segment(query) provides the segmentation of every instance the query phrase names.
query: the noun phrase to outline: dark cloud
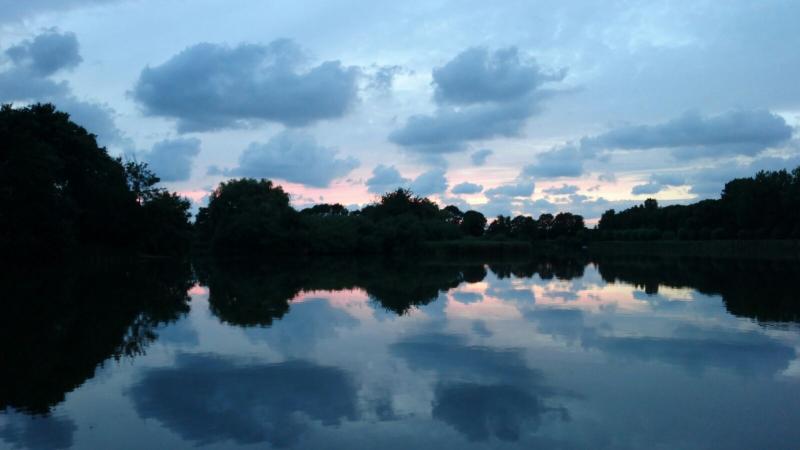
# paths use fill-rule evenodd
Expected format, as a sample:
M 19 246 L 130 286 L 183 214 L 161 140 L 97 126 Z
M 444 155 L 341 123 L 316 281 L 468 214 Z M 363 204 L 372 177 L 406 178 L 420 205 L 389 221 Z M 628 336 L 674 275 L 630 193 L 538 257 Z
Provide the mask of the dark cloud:
M 199 139 L 193 138 L 187 138 L 183 139 L 170 139 L 161 141 L 153 145 L 151 150 L 143 155 L 144 160 L 162 181 L 168 182 L 181 181 L 185 181 L 190 178 L 192 166 L 195 158 L 200 153 L 200 143 Z
M 629 337 L 605 336 L 594 334 L 584 339 L 584 346 L 599 349 L 611 355 L 642 360 L 653 360 L 680 366 L 692 372 L 700 372 L 711 367 L 730 371 L 747 376 L 772 376 L 786 369 L 796 355 L 792 347 L 762 333 L 754 331 L 744 332 L 739 330 L 731 331 L 718 328 L 702 328 L 691 326 L 681 326 L 675 330 L 672 336 L 664 337 Z
M 433 418 L 449 424 L 471 441 L 485 441 L 494 436 L 499 440 L 514 442 L 519 440 L 522 431 L 535 432 L 540 425 L 542 416 L 547 410 L 541 398 L 522 389 L 504 385 L 482 385 L 467 383 L 453 383 L 437 386 L 432 413 Z
M 713 116 L 702 116 L 695 112 L 688 112 L 677 118 L 655 125 L 635 125 L 618 127 L 600 135 L 582 138 L 578 143 L 566 145 L 538 154 L 536 163 L 526 166 L 523 172 L 527 175 L 552 178 L 557 177 L 576 177 L 584 174 L 584 161 L 608 158 L 609 152 L 617 150 L 637 150 L 668 149 L 674 157 L 680 160 L 741 155 L 754 156 L 766 149 L 788 143 L 791 138 L 793 130 L 782 117 L 769 111 L 756 109 L 731 111 Z M 652 191 L 658 188 L 657 183 L 672 185 L 656 180 L 651 185 L 639 187 L 639 192 Z
M 35 450 L 65 449 L 73 446 L 73 435 L 77 428 L 73 421 L 69 418 L 57 416 L 47 416 L 27 415 L 10 410 L 3 413 L 0 428 L 0 439 L 15 448 Z
M 765 149 L 788 141 L 792 134 L 792 128 L 778 115 L 766 110 L 736 110 L 713 116 L 704 117 L 696 112 L 688 112 L 679 117 L 660 124 L 650 125 L 623 126 L 592 138 L 585 138 L 581 145 L 585 147 L 607 149 L 637 149 L 672 148 L 675 155 L 681 158 L 694 158 L 727 155 L 753 155 Z
M 239 157 L 239 164 L 236 168 L 220 171 L 224 175 L 263 178 L 276 178 L 315 187 L 327 187 L 335 179 L 345 176 L 359 165 L 359 161 L 352 157 L 338 158 L 336 150 L 319 145 L 313 136 L 305 132 L 293 130 L 285 130 L 272 137 L 267 143 L 251 143 Z
M 240 126 L 250 121 L 259 120 L 278 122 L 288 126 L 302 126 L 324 119 L 342 117 L 357 99 L 357 80 L 359 72 L 356 67 L 345 67 L 338 61 L 328 61 L 304 71 L 301 67 L 304 59 L 298 46 L 289 40 L 277 40 L 267 45 L 243 44 L 233 47 L 208 43 L 202 43 L 187 48 L 159 66 L 144 68 L 133 90 L 133 97 L 142 104 L 146 114 L 177 119 L 179 132 L 203 131 Z
M 570 177 L 575 177 L 580 176 L 583 172 L 583 160 L 586 159 L 578 148 L 572 145 L 567 145 L 562 147 L 546 151 L 537 155 L 537 162 L 534 164 L 526 165 L 523 169 L 523 173 L 529 176 L 547 178 Z
M 417 370 L 433 370 L 443 379 L 456 379 L 483 384 L 488 383 L 498 383 L 524 386 L 533 383 L 541 382 L 542 376 L 540 372 L 527 367 L 521 351 L 517 349 L 498 349 L 476 346 L 469 346 L 462 337 L 448 334 L 426 334 L 413 336 L 391 345 L 390 352 L 406 361 L 411 368 Z
M 635 185 L 631 190 L 631 194 L 635 195 L 654 194 L 659 192 L 666 187 L 658 183 L 650 182 L 645 184 Z
M 649 194 L 654 194 L 668 187 L 675 186 L 680 186 L 686 184 L 686 180 L 685 176 L 669 173 L 658 174 L 652 175 L 647 183 L 634 186 L 631 192 L 634 195 Z
M 567 195 L 576 194 L 580 188 L 575 185 L 571 185 L 563 184 L 559 187 L 554 187 L 548 188 L 543 190 L 544 193 L 552 195 Z
M 440 380 L 435 389 L 432 414 L 434 418 L 448 424 L 472 441 L 486 441 L 493 437 L 504 441 L 518 441 L 523 429 L 535 430 L 541 422 L 544 414 L 555 411 L 558 418 L 565 419 L 567 415 L 566 409 L 546 406 L 545 400 L 555 394 L 552 390 L 542 384 L 543 376 L 539 371 L 528 368 L 519 349 L 499 349 L 467 345 L 464 339 L 455 335 L 431 334 L 413 336 L 391 346 L 390 350 L 393 355 L 403 358 L 413 370 L 433 370 Z
M 439 103 L 446 103 L 462 105 L 487 102 L 509 102 L 528 95 L 544 83 L 563 79 L 565 73 L 548 74 L 541 71 L 533 59 L 527 62 L 522 60 L 516 47 L 511 47 L 490 52 L 486 47 L 474 47 L 464 51 L 443 66 L 434 69 L 432 73 L 435 90 L 434 99 Z
M 72 96 L 69 96 L 55 100 L 58 108 L 69 113 L 72 120 L 85 128 L 90 132 L 96 135 L 100 144 L 105 145 L 115 144 L 120 146 L 124 145 L 128 145 L 130 141 L 125 137 L 123 133 L 116 125 L 114 118 L 116 114 L 114 110 L 108 106 L 104 104 L 80 100 Z
M 502 196 L 503 197 L 529 197 L 533 194 L 535 187 L 534 181 L 522 180 L 515 181 L 517 182 L 502 185 L 486 190 L 485 193 L 488 197 Z
M 438 109 L 434 115 L 412 115 L 403 127 L 390 133 L 389 140 L 394 143 L 416 152 L 436 154 L 458 152 L 465 150 L 469 141 L 488 139 L 498 137 L 518 137 L 526 119 L 537 111 L 537 103 L 526 98 L 507 104 L 488 103 L 472 105 L 460 108 L 452 108 L 446 107 Z
M 483 166 L 486 162 L 487 158 L 495 152 L 489 149 L 481 149 L 472 153 L 470 156 L 472 163 L 476 166 Z
M 473 183 L 467 182 L 463 182 L 454 186 L 450 191 L 454 194 L 475 194 L 479 193 L 484 189 L 481 185 Z
M 307 362 L 293 361 L 276 364 L 239 364 L 235 361 L 207 355 L 191 355 L 183 354 L 178 356 L 175 367 L 148 370 L 130 390 L 136 412 L 143 418 L 156 420 L 186 440 L 200 445 L 229 440 L 241 445 L 266 442 L 276 447 L 287 447 L 296 443 L 313 420 L 325 426 L 336 426 L 344 420 L 357 419 L 357 389 L 349 375 L 337 368 L 321 366 Z
M 409 184 L 409 189 L 416 194 L 421 196 L 425 196 L 442 193 L 447 190 L 448 184 L 445 175 L 445 170 L 437 168 L 424 172 L 417 177 Z
M 400 172 L 393 166 L 387 166 L 380 164 L 373 169 L 372 175 L 366 182 L 369 192 L 379 194 L 391 191 L 399 187 L 407 186 L 410 180 L 401 176 Z
M 83 61 L 79 53 L 79 45 L 75 34 L 69 32 L 61 33 L 53 29 L 38 35 L 31 40 L 26 40 L 7 49 L 6 53 L 16 66 L 26 68 L 40 76 L 48 76 L 60 70 L 74 68 Z
M 59 70 L 73 68 L 81 62 L 78 41 L 73 33 L 61 33 L 52 29 L 5 50 L 12 64 L 0 74 L 0 102 L 53 102 L 59 110 L 69 113 L 73 121 L 79 124 L 98 137 L 98 141 L 102 145 L 127 143 L 114 121 L 114 111 L 108 106 L 79 99 L 74 96 L 68 83 L 64 81 L 54 81 L 49 77 Z
M 440 107 L 431 115 L 411 115 L 403 127 L 389 134 L 389 140 L 412 151 L 427 154 L 439 154 L 466 150 L 468 142 L 499 137 L 518 137 L 527 119 L 538 112 L 541 101 L 552 93 L 540 88 L 543 83 L 562 80 L 565 73 L 549 74 L 541 71 L 534 62 L 522 62 L 515 47 L 493 51 L 483 48 L 467 49 L 442 67 L 433 70 L 434 99 Z M 478 161 L 485 160 L 485 156 L 479 156 Z
M 43 78 L 36 74 L 25 68 L 15 67 L 0 73 L 0 101 L 7 102 L 15 100 L 21 101 L 28 100 L 43 100 L 61 98 L 65 96 L 69 93 L 69 85 L 65 82 L 56 82 L 47 78 Z
M 70 89 L 66 82 L 59 82 L 51 80 L 49 76 L 60 70 L 75 68 L 82 60 L 79 51 L 79 44 L 74 33 L 66 32 L 62 33 L 55 29 L 50 29 L 28 40 L 23 41 L 8 48 L 5 52 L 11 64 L 7 69 L 0 74 L 0 101 L 13 101 L 64 99 L 69 95 Z

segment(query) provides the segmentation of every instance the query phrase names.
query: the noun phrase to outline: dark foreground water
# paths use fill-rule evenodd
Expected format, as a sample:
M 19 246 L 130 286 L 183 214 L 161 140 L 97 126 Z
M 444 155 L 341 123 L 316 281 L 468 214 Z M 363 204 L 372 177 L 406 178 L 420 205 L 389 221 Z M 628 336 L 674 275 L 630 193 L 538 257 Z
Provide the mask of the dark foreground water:
M 618 449 L 797 449 L 800 444 L 799 267 L 785 263 L 625 259 L 588 260 L 579 257 L 496 264 L 321 260 L 276 264 L 198 264 L 193 270 L 186 264 L 72 264 L 58 268 L 10 269 L 3 271 L 0 415 L 0 447 L 42 449 L 318 448 L 333 449 L 605 448 Z

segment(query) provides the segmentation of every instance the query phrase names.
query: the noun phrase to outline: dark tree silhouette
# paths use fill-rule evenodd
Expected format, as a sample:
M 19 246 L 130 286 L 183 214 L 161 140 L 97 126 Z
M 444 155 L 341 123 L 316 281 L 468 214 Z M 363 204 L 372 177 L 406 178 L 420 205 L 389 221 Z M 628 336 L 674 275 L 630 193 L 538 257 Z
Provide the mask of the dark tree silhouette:
M 484 215 L 477 211 L 471 210 L 465 212 L 460 225 L 460 228 L 463 233 L 468 236 L 478 237 L 483 236 L 487 221 Z
M 790 173 L 785 170 L 759 172 L 754 177 L 734 179 L 726 184 L 719 200 L 708 199 L 692 204 L 660 207 L 655 199 L 647 199 L 643 204 L 621 211 L 608 210 L 602 216 L 598 225 L 600 239 L 642 240 L 663 239 L 800 239 L 800 167 Z
M 300 216 L 289 204 L 289 196 L 278 186 L 274 186 L 271 181 L 250 179 L 240 179 L 221 183 L 211 196 L 207 207 L 200 209 L 196 221 L 196 227 L 200 240 L 215 253 L 259 254 L 288 253 L 298 251 Z
M 71 121 L 66 113 L 60 112 L 51 104 L 36 104 L 23 108 L 14 108 L 7 104 L 0 108 L 0 189 L 0 253 L 4 256 L 36 256 L 60 254 L 85 246 L 132 250 L 144 250 L 150 253 L 173 254 L 188 248 L 190 240 L 187 203 L 154 186 L 159 180 L 144 164 L 130 163 L 123 165 L 121 160 L 112 158 L 104 148 L 98 146 L 94 135 Z M 163 230 L 161 220 L 167 221 Z M 152 201 L 157 201 L 157 205 L 148 205 Z M 156 210 L 159 217 L 151 216 Z

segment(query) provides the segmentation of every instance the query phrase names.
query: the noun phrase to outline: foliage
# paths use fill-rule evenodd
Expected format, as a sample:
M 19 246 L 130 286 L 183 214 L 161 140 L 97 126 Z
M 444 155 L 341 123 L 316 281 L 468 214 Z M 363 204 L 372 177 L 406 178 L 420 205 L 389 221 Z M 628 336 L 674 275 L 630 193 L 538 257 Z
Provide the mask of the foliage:
M 289 197 L 280 186 L 275 187 L 271 181 L 246 178 L 221 183 L 211 196 L 207 207 L 200 209 L 196 221 L 196 228 L 199 239 L 207 245 L 214 253 L 263 254 L 295 252 L 298 248 L 297 243 L 301 237 L 300 214 L 289 205 Z
M 710 199 L 687 205 L 675 205 L 660 207 L 655 199 L 648 199 L 644 203 L 620 212 L 609 210 L 603 214 L 598 225 L 598 239 L 633 240 L 679 239 L 684 240 L 733 239 L 775 239 L 800 238 L 800 167 L 790 173 L 785 170 L 758 172 L 754 177 L 734 179 L 725 185 L 720 199 Z
M 65 254 L 81 246 L 96 246 L 120 249 L 141 250 L 143 244 L 148 252 L 162 254 L 188 248 L 190 237 L 186 203 L 155 187 L 158 179 L 144 164 L 130 163 L 123 165 L 121 160 L 110 156 L 105 149 L 98 146 L 94 135 L 70 120 L 68 114 L 57 111 L 52 104 L 36 104 L 23 108 L 15 108 L 5 104 L 0 110 L 0 202 L 3 206 L 0 214 L 0 252 L 5 256 L 37 256 Z

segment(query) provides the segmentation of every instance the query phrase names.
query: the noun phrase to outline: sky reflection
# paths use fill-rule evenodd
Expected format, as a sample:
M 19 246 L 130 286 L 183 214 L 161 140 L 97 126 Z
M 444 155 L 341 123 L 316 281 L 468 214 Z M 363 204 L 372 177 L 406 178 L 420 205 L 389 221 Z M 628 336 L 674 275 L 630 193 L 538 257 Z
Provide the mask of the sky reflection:
M 190 287 L 190 311 L 171 322 L 158 325 L 137 354 L 105 362 L 99 375 L 60 395 L 47 414 L 23 414 L 26 399 L 18 394 L 0 415 L 0 448 L 95 448 L 108 445 L 118 435 L 117 448 L 161 447 L 222 449 L 255 446 L 279 448 L 480 448 L 504 446 L 510 448 L 791 448 L 800 438 L 800 403 L 800 328 L 796 321 L 763 321 L 762 317 L 786 318 L 787 311 L 776 313 L 743 301 L 760 302 L 757 290 L 735 293 L 735 311 L 755 311 L 753 316 L 732 314 L 726 286 L 710 283 L 698 290 L 676 281 L 641 284 L 637 275 L 616 271 L 611 282 L 601 265 L 539 263 L 523 265 L 451 266 L 431 269 L 425 279 L 406 278 L 402 291 L 410 296 L 404 305 L 391 288 L 400 278 L 377 271 L 364 278 L 360 266 L 327 266 L 329 271 L 279 274 L 263 280 L 264 274 L 209 274 L 207 284 Z M 768 280 L 781 298 L 790 298 L 791 283 Z

